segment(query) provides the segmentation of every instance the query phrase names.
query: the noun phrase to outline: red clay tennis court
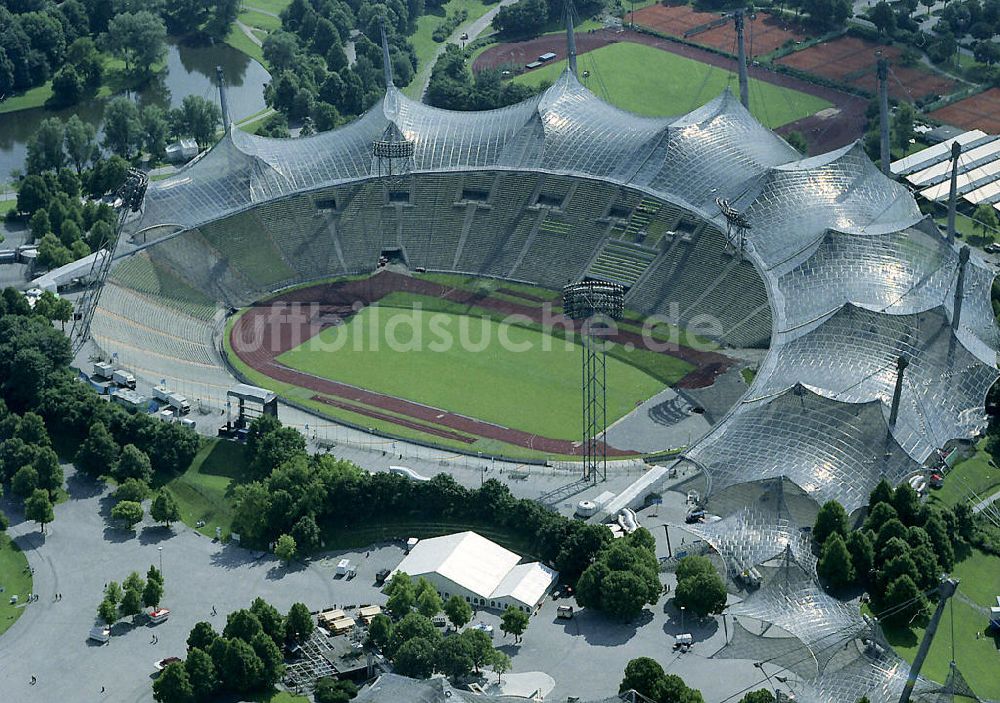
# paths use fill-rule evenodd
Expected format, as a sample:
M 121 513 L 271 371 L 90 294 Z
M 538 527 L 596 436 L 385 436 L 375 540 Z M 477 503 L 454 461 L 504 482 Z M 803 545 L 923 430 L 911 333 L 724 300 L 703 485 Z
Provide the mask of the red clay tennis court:
M 802 41 L 808 37 L 804 32 L 783 20 L 764 13 L 758 13 L 755 19 L 746 21 L 745 30 L 748 56 L 753 57 L 771 53 L 789 41 Z M 736 35 L 734 22 L 728 23 L 688 37 L 687 39 L 697 44 L 736 54 Z
M 636 24 L 672 36 L 683 36 L 685 32 L 694 28 L 711 22 L 720 19 L 720 15 L 715 13 L 698 12 L 688 5 L 665 6 L 661 4 L 655 4 L 634 12 L 633 20 Z
M 969 97 L 931 113 L 930 117 L 940 121 L 970 130 L 977 128 L 992 134 L 1000 133 L 1000 89 L 992 88 L 986 91 Z

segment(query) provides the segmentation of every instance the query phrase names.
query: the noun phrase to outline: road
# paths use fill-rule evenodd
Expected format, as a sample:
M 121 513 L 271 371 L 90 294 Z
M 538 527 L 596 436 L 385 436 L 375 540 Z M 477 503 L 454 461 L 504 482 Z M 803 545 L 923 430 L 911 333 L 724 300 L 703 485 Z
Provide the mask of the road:
M 419 88 L 419 92 L 422 100 L 426 92 L 433 67 L 438 59 L 445 50 L 448 44 L 455 44 L 462 45 L 477 38 L 489 27 L 492 20 L 502 7 L 513 4 L 518 0 L 501 0 L 498 4 L 480 17 L 466 22 L 457 27 L 447 40 L 438 46 L 432 59 L 422 66 L 414 78 L 414 82 Z M 464 41 L 459 38 L 467 32 L 469 39 Z

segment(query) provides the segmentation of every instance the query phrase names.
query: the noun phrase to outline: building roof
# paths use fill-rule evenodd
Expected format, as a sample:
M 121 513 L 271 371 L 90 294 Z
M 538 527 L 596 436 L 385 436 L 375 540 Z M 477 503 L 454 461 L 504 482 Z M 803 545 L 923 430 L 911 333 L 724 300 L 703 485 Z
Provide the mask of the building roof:
M 558 577 L 558 572 L 538 562 L 517 565 L 509 571 L 490 596 L 495 599 L 504 598 L 510 598 L 526 604 L 536 604 L 541 600 Z
M 524 703 L 527 699 L 517 696 L 498 696 L 477 694 L 452 687 L 445 678 L 439 677 L 422 680 L 413 679 L 390 673 L 381 676 L 368 687 L 362 690 L 355 699 L 359 703 L 398 703 L 403 700 L 409 703 L 475 703 L 487 701 L 491 703 Z M 592 703 L 607 703 L 621 701 L 619 697 L 608 697 Z
M 489 598 L 519 562 L 520 556 L 473 532 L 469 531 L 420 541 L 403 560 L 396 569 L 415 577 L 435 573 L 484 598 Z

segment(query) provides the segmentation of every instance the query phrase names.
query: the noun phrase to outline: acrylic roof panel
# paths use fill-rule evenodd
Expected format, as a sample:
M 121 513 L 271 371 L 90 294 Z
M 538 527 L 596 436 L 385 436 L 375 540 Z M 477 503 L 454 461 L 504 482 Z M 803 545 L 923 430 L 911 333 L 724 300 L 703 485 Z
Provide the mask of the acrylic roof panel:
M 910 458 L 892 439 L 889 452 L 875 448 L 886 436 L 886 395 L 893 371 L 883 369 L 900 350 L 915 356 L 894 435 L 914 457 L 953 437 L 968 437 L 980 426 L 983 389 L 990 381 L 1000 340 L 989 303 L 993 272 L 974 256 L 966 271 L 962 321 L 955 335 L 948 329 L 957 279 L 957 252 L 920 213 L 906 188 L 882 176 L 857 143 L 827 154 L 803 159 L 787 144 L 757 122 L 729 91 L 677 119 L 636 116 L 602 102 L 567 72 L 546 92 L 511 107 L 483 112 L 451 112 L 412 102 L 391 86 L 382 101 L 349 125 L 305 139 L 275 140 L 231 131 L 214 149 L 170 179 L 149 184 L 142 215 L 129 224 L 135 229 L 167 224 L 184 231 L 287 195 L 370 178 L 377 173 L 371 145 L 388 132 L 414 142 L 414 173 L 487 169 L 542 170 L 598 178 L 628 186 L 720 221 L 716 197 L 726 198 L 751 221 L 747 254 L 768 286 L 777 332 L 771 354 L 760 370 L 751 396 L 690 452 L 720 486 L 772 476 L 786 476 L 820 499 L 837 497 L 854 506 L 862 503 L 875 468 L 897 478 L 910 468 Z
M 957 275 L 958 255 L 939 234 L 914 227 L 884 234 L 866 235 L 828 231 L 810 257 L 790 269 L 779 266 L 777 287 L 782 297 L 777 304 L 782 329 L 791 329 L 816 319 L 848 303 L 891 314 L 904 314 L 921 311 L 950 302 L 952 286 Z
M 755 120 L 730 92 L 725 91 L 721 96 L 674 122 L 651 146 L 632 182 L 674 195 L 698 206 L 711 205 L 716 197 L 732 198 L 741 191 L 745 183 L 769 168 L 790 162 L 798 158 L 798 152 Z
M 733 413 L 685 456 L 703 467 L 710 476 L 713 490 L 737 484 L 786 476 L 820 503 L 837 499 L 849 512 L 867 503 L 870 493 L 882 475 L 896 483 L 917 466 L 890 436 L 879 402 L 851 404 L 825 398 L 799 385 L 768 399 L 739 405 Z
M 770 169 L 749 193 L 740 198 L 737 209 L 743 209 L 751 224 L 750 241 L 766 267 L 771 268 L 796 256 L 821 237 L 827 229 L 862 234 L 876 234 L 899 230 L 919 222 L 923 217 L 906 188 L 885 178 L 865 155 L 861 145 L 857 143 L 838 151 Z
M 795 330 L 793 339 L 780 341 L 761 369 L 762 383 L 755 384 L 745 402 L 767 397 L 798 383 L 827 398 L 848 403 L 882 402 L 887 422 L 897 376 L 896 363 L 901 355 L 910 362 L 904 373 L 899 415 L 891 432 L 901 446 L 916 460 L 922 462 L 932 451 L 952 438 L 975 436 L 985 426 L 983 408 L 986 394 L 998 376 L 996 369 L 976 358 L 952 335 L 950 322 L 941 308 L 910 315 L 886 315 L 845 304 L 839 311 L 810 330 Z
M 987 135 L 979 130 L 972 130 L 927 148 L 891 163 L 890 168 L 891 172 L 896 175 L 903 174 L 918 169 L 924 164 L 937 163 L 945 159 L 950 159 L 951 145 L 956 142 L 960 144 L 966 144 Z

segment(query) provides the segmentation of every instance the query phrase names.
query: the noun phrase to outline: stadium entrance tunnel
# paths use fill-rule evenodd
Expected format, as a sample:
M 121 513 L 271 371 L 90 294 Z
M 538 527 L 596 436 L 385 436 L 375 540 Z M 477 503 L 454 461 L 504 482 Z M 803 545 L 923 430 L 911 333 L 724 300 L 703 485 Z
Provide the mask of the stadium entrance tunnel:
M 766 287 L 750 260 L 734 252 L 722 227 L 685 208 L 635 189 L 577 176 L 504 170 L 414 174 L 395 178 L 392 188 L 375 178 L 269 202 L 150 245 L 115 264 L 96 327 L 102 346 L 133 357 L 137 370 L 151 377 L 192 381 L 191 373 L 221 386 L 228 371 L 246 381 L 274 389 L 288 402 L 338 423 L 467 452 L 522 458 L 572 457 L 579 454 L 579 356 L 564 357 L 556 369 L 528 354 L 510 372 L 524 394 L 513 414 L 481 414 L 476 403 L 447 405 L 424 377 L 386 382 L 394 376 L 431 373 L 434 385 L 456 384 L 445 359 L 438 366 L 384 366 L 370 385 L 362 374 L 328 374 L 293 351 L 310 340 L 352 331 L 360 315 L 371 317 L 370 307 L 423 308 L 425 313 L 486 317 L 498 324 L 513 315 L 517 326 L 561 341 L 566 335 L 558 292 L 565 283 L 591 277 L 624 285 L 628 312 L 611 341 L 610 362 L 617 366 L 609 379 L 609 454 L 620 457 L 680 448 L 710 429 L 704 406 L 721 419 L 746 386 L 717 393 L 716 380 L 739 375 L 727 348 L 768 346 L 772 323 Z M 133 356 L 137 330 L 156 355 Z M 527 404 L 545 409 L 537 423 L 522 412 Z M 372 354 L 357 363 L 376 367 L 390 357 Z M 230 317 L 220 341 L 220 318 Z M 405 190 L 407 199 L 389 197 Z

